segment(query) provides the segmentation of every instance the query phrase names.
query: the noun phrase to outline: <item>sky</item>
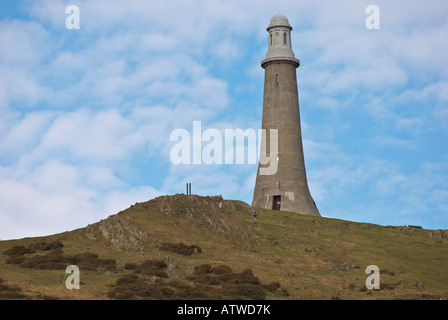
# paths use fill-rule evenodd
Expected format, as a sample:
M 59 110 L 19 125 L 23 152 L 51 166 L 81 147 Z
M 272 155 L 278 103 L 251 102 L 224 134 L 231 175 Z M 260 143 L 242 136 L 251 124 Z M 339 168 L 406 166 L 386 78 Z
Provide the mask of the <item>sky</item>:
M 169 154 L 176 142 L 169 140 L 173 130 L 181 128 L 193 133 L 193 121 L 201 121 L 202 129 L 261 129 L 264 71 L 259 64 L 266 56 L 268 40 L 266 28 L 274 14 L 285 14 L 292 26 L 292 47 L 301 64 L 297 71 L 303 144 L 309 189 L 323 217 L 386 225 L 418 225 L 428 229 L 448 229 L 448 2 L 444 0 L 415 1 L 351 0 L 332 1 L 200 0 L 122 0 L 70 1 L 61 0 L 21 1 L 1 0 L 0 6 L 0 240 L 47 235 L 80 228 L 108 217 L 134 204 L 159 196 L 186 192 L 186 182 L 192 183 L 192 193 L 207 196 L 219 195 L 251 204 L 257 168 L 257 164 L 174 164 Z M 79 29 L 68 29 L 66 23 L 72 12 L 65 11 L 70 4 L 79 7 Z M 365 10 L 370 5 L 376 5 L 379 11 L 379 29 L 367 29 L 366 22 L 372 13 Z

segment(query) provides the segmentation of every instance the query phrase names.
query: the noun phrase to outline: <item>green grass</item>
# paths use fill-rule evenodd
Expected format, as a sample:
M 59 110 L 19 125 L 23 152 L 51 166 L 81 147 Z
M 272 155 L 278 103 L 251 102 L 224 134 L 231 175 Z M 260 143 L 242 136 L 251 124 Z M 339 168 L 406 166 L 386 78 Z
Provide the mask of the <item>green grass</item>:
M 109 299 L 108 293 L 120 278 L 135 271 L 126 269 L 124 265 L 133 263 L 139 266 L 145 261 L 164 261 L 168 277 L 156 278 L 149 272 L 138 274 L 138 286 L 142 291 L 128 292 L 127 297 L 139 299 L 152 295 L 157 298 L 177 298 L 187 295 L 202 294 L 214 299 L 229 297 L 236 298 L 245 293 L 255 296 L 263 294 L 266 299 L 379 299 L 394 298 L 417 299 L 421 297 L 448 298 L 448 238 L 431 239 L 427 236 L 428 230 L 411 229 L 400 226 L 384 226 L 296 214 L 288 212 L 257 209 L 257 225 L 253 224 L 252 214 L 255 209 L 240 201 L 224 200 L 222 209 L 218 208 L 219 197 L 207 197 L 176 195 L 162 197 L 146 202 L 136 204 L 121 212 L 88 227 L 45 237 L 0 241 L 1 253 L 15 246 L 36 247 L 39 242 L 49 243 L 59 241 L 63 244 L 63 255 L 68 257 L 87 252 L 93 252 L 101 259 L 113 259 L 116 264 L 114 268 L 81 268 L 81 290 L 69 290 L 65 289 L 65 270 L 43 270 L 26 268 L 6 263 L 8 256 L 0 253 L 0 278 L 11 288 L 20 289 L 20 294 L 27 299 L 59 298 L 64 299 Z M 198 284 L 191 276 L 197 266 L 207 264 L 213 267 L 227 264 L 236 274 L 250 268 L 263 286 L 277 281 L 281 289 L 270 292 L 265 287 L 255 288 L 246 285 L 238 295 L 236 289 L 217 284 Z M 379 266 L 382 290 L 365 290 L 366 267 L 372 264 Z M 48 252 L 38 250 L 33 253 L 23 254 L 29 259 Z M 182 248 L 178 252 L 166 248 Z M 194 288 L 184 292 L 182 288 Z M 154 284 L 158 278 L 162 282 Z M 119 293 L 112 298 L 120 297 Z

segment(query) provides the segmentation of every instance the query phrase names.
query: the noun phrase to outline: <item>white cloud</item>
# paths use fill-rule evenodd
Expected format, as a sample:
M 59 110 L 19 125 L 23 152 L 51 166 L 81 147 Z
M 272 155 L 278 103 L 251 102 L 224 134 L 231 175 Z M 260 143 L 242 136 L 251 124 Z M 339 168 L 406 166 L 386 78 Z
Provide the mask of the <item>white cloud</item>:
M 40 144 L 29 157 L 32 158 L 45 158 L 51 155 L 55 156 L 60 155 L 76 159 L 94 161 L 113 161 L 117 159 L 124 159 L 127 155 L 127 151 L 140 142 L 137 139 L 124 135 L 133 130 L 131 122 L 125 119 L 115 110 L 106 111 L 95 114 L 85 109 L 81 109 L 74 112 L 62 115 L 56 118 L 49 129 L 43 136 Z
M 45 87 L 40 84 L 33 71 L 39 68 L 41 63 L 50 52 L 51 48 L 49 33 L 37 22 L 21 22 L 13 20 L 7 20 L 5 21 L 0 21 L 0 43 L 5 44 L 0 51 L 0 72 L 2 76 L 0 79 L 1 96 L 3 113 L 10 111 L 8 105 L 12 103 L 20 104 L 21 108 L 28 109 L 44 98 L 47 91 Z
M 27 67 L 37 67 L 41 61 L 50 51 L 50 35 L 39 22 L 26 22 L 14 20 L 4 20 L 0 22 L 0 43 L 9 45 L 2 47 L 0 54 L 0 60 L 4 66 L 6 65 L 12 68 L 19 68 L 23 70 L 27 70 Z
M 103 205 L 102 210 L 105 214 L 110 215 L 114 214 L 122 210 L 126 209 L 137 202 L 144 202 L 164 194 L 165 193 L 150 186 L 137 186 L 139 187 L 127 188 L 123 190 L 113 191 L 102 195 L 98 201 Z
M 16 120 L 13 122 L 6 124 L 9 128 L 3 137 L 0 137 L 0 153 L 3 159 L 13 159 L 19 155 L 27 152 L 37 143 L 39 138 L 48 127 L 54 116 L 51 112 L 47 112 L 32 112 L 27 114 L 20 122 Z
M 108 168 L 102 167 L 86 167 L 69 165 L 54 161 L 49 161 L 34 168 L 31 173 L 27 172 L 18 173 L 13 169 L 0 171 L 0 207 L 2 226 L 0 233 L 0 239 L 5 239 L 29 236 L 35 236 L 62 232 L 85 226 L 127 208 L 132 204 L 138 201 L 146 201 L 163 193 L 150 186 L 129 187 L 129 185 L 112 174 Z
M 377 145 L 386 147 L 388 146 L 393 147 L 410 149 L 416 147 L 415 143 L 416 143 L 414 140 L 404 139 L 397 138 L 392 136 L 376 136 L 373 140 L 373 142 Z

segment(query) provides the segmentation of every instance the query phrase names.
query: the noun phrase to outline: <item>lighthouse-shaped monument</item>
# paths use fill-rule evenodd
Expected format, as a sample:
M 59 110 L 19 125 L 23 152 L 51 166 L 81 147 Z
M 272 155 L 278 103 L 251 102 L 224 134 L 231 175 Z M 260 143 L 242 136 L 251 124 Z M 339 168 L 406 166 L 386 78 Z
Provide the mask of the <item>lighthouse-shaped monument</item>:
M 296 71 L 301 62 L 296 58 L 292 49 L 290 32 L 292 27 L 284 15 L 278 14 L 272 18 L 268 27 L 268 50 L 265 58 L 261 63 L 261 67 L 265 69 L 265 75 L 262 120 L 262 129 L 267 130 L 262 143 L 266 145 L 266 150 L 270 159 L 277 162 L 274 166 L 276 170 L 266 170 L 273 163 L 265 164 L 261 162 L 262 154 L 259 162 L 252 206 L 262 208 L 294 212 L 304 214 L 320 216 L 319 212 L 308 188 L 302 142 Z M 277 139 L 271 140 L 272 132 L 277 132 Z M 270 143 L 277 143 L 277 148 L 273 148 Z M 276 151 L 277 155 L 269 154 Z

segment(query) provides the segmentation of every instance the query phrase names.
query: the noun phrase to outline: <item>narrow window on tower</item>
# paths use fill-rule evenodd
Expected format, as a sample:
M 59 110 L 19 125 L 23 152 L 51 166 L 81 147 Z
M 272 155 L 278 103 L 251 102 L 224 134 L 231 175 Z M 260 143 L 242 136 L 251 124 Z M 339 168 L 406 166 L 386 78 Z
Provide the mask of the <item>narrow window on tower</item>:
M 276 74 L 276 82 L 277 86 L 279 82 L 279 76 L 280 75 Z
M 287 34 L 285 33 L 283 33 L 284 46 L 285 44 L 286 46 L 287 40 L 286 37 L 287 39 Z
M 272 32 L 270 35 L 270 44 L 272 47 Z

